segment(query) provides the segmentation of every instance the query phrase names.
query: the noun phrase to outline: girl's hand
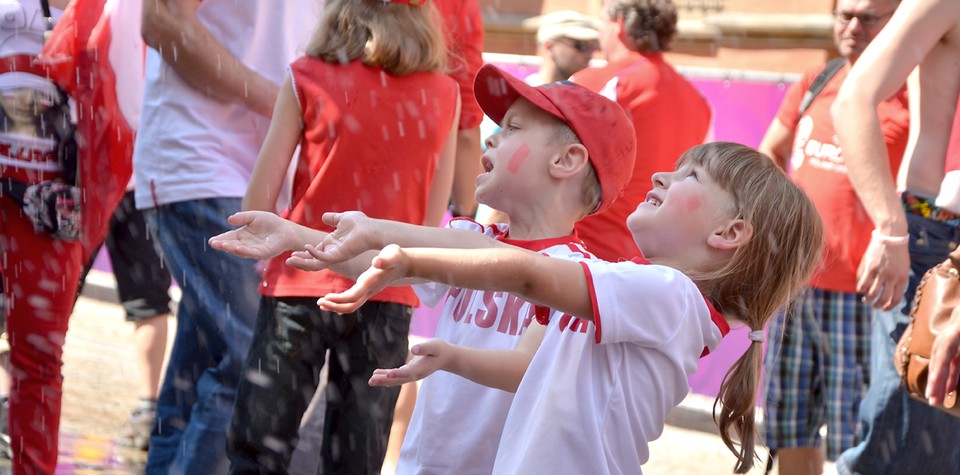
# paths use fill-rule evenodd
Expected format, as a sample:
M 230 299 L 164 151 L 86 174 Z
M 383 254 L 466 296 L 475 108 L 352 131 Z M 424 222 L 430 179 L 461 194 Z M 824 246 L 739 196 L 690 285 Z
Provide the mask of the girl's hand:
M 297 243 L 296 232 L 287 225 L 285 220 L 273 213 L 262 211 L 246 211 L 233 214 L 227 220 L 230 224 L 241 227 L 212 237 L 207 241 L 215 249 L 227 252 L 243 258 L 268 259 L 287 251 Z
M 385 288 L 395 281 L 406 276 L 406 271 L 409 260 L 401 248 L 396 245 L 389 245 L 382 250 L 378 256 L 373 259 L 371 266 L 358 277 L 356 282 L 351 288 L 339 293 L 330 293 L 319 299 L 317 303 L 323 310 L 332 311 L 342 314 L 350 313 L 356 310 L 372 296 Z
M 411 347 L 411 353 L 415 356 L 406 364 L 396 369 L 375 369 L 368 383 L 372 386 L 385 386 L 389 387 L 401 385 L 410 382 L 420 380 L 443 368 L 449 358 L 449 345 L 440 339 L 433 339 Z

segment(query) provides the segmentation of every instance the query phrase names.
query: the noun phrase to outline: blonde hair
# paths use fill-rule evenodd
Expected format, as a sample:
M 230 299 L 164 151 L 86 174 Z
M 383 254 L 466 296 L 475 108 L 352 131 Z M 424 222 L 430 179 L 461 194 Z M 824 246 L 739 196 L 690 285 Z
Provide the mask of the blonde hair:
M 770 317 L 804 287 L 818 263 L 823 240 L 822 222 L 817 211 L 803 191 L 790 180 L 774 161 L 756 150 L 736 143 L 714 142 L 691 148 L 679 159 L 680 164 L 690 161 L 705 168 L 713 179 L 732 196 L 736 214 L 753 228 L 752 238 L 736 250 L 730 261 L 718 270 L 691 276 L 718 311 L 744 323 L 752 330 L 762 330 Z M 714 406 L 714 417 L 724 443 L 738 458 L 734 473 L 745 473 L 751 469 L 756 458 L 754 443 L 756 437 L 755 418 L 755 399 L 762 370 L 762 349 L 760 343 L 751 343 L 746 352 L 726 373 Z M 734 443 L 730 430 L 735 430 L 740 442 L 739 450 Z
M 431 0 L 417 6 L 380 0 L 328 0 L 321 20 L 306 47 L 306 55 L 334 63 L 346 63 L 360 58 L 365 65 L 381 67 L 390 74 L 401 75 L 417 72 L 446 72 L 447 56 L 441 18 Z
M 580 217 L 582 218 L 590 214 L 597 208 L 602 196 L 602 189 L 591 160 L 589 161 L 583 179 L 581 187 L 582 199 L 584 210 Z M 558 118 L 550 116 L 555 120 L 554 128 L 551 136 L 552 140 L 560 145 L 579 144 L 583 145 L 580 139 L 569 125 Z

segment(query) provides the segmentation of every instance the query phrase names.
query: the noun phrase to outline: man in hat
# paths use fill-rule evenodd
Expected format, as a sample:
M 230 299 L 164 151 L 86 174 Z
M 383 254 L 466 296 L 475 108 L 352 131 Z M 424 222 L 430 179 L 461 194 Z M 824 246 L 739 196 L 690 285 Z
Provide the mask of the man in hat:
M 525 82 L 533 87 L 546 83 L 566 80 L 575 73 L 587 67 L 594 54 L 599 48 L 599 22 L 593 18 L 572 10 L 564 10 L 550 13 L 541 17 L 537 33 L 538 54 L 542 59 L 539 71 L 526 77 Z

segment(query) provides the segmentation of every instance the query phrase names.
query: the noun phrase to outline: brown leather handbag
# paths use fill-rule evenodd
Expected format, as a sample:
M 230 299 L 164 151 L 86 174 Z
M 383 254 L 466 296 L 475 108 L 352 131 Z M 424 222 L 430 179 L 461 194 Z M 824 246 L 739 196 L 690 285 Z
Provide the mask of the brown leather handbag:
M 914 305 L 911 314 L 911 322 L 898 343 L 894 357 L 896 366 L 901 375 L 902 385 L 910 395 L 927 403 L 925 392 L 928 375 L 928 368 L 933 342 L 939 331 L 949 320 L 955 307 L 960 306 L 960 248 L 951 252 L 948 259 L 928 271 L 923 277 L 917 289 Z M 960 418 L 960 406 L 958 402 L 958 388 L 954 387 L 946 396 L 942 405 L 934 406 Z

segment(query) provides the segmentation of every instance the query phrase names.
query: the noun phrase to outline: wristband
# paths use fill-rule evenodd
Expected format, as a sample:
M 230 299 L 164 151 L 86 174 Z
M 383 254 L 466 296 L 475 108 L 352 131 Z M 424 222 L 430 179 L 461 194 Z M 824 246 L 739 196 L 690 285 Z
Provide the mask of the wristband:
M 897 236 L 892 236 L 880 233 L 875 228 L 872 232 L 871 237 L 872 241 L 875 241 L 887 245 L 903 245 L 908 243 L 909 239 L 909 235 Z

